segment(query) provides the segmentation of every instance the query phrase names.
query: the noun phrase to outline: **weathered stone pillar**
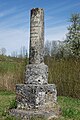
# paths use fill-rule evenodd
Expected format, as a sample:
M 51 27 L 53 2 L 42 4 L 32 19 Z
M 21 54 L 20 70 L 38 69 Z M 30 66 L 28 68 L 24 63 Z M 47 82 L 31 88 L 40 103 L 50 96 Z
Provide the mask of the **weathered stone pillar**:
M 44 13 L 43 9 L 39 8 L 35 8 L 31 10 L 30 26 L 30 45 L 29 52 L 30 50 L 29 55 L 29 65 L 26 66 L 25 81 L 25 83 L 30 84 L 36 84 L 34 85 L 39 84 L 39 85 L 42 84 L 47 84 L 48 80 L 48 66 L 44 64 Z
M 43 62 L 44 60 L 43 61 L 44 57 L 43 59 L 44 53 L 43 55 L 44 49 L 44 13 L 43 9 L 37 8 L 35 10 L 35 8 L 31 10 L 30 26 L 30 50 L 29 55 L 30 53 L 29 58 L 29 62 L 30 64 L 34 64 L 37 63 L 38 64 Z
M 17 109 L 15 109 L 11 111 L 12 115 L 19 116 L 23 119 L 28 117 L 26 116 L 29 116 L 30 117 L 34 115 L 43 116 L 47 118 L 56 117 L 58 113 L 59 108 L 58 110 L 57 99 L 57 93 L 55 84 L 48 84 L 48 66 L 44 64 L 44 16 L 43 9 L 37 8 L 31 10 L 31 17 L 30 34 L 30 52 L 29 63 L 30 64 L 26 65 L 25 77 L 24 84 L 17 84 L 16 87 L 16 92 L 17 96 L 16 97 L 17 105 Z

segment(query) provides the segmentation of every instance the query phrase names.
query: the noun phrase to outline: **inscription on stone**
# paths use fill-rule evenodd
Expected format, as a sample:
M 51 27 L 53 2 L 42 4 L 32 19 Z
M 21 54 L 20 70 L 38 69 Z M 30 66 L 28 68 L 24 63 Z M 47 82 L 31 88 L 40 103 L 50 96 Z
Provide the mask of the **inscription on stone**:
M 44 19 L 43 21 L 44 18 L 43 9 L 37 9 L 37 12 L 36 9 L 32 9 L 31 12 L 31 20 L 30 24 L 31 22 L 30 29 L 30 51 L 29 62 L 30 64 L 34 64 L 37 63 L 38 64 L 43 62 L 44 60 L 43 56 L 45 55 L 43 54 L 44 52 L 44 46 L 43 48 L 44 44 L 44 28 L 43 30 L 44 26 Z

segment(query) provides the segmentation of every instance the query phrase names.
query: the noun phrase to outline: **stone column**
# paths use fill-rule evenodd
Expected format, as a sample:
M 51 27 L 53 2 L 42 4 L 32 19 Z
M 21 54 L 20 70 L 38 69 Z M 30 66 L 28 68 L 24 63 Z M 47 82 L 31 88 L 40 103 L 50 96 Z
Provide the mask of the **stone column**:
M 50 119 L 56 117 L 58 114 L 59 108 L 58 110 L 57 99 L 57 93 L 55 84 L 48 84 L 48 66 L 44 64 L 44 58 L 43 60 L 44 54 L 43 55 L 44 47 L 44 18 L 43 9 L 37 8 L 31 10 L 31 15 L 30 38 L 30 52 L 29 63 L 30 64 L 26 65 L 25 77 L 24 84 L 17 84 L 16 87 L 16 93 L 17 109 L 13 109 L 11 112 L 12 115 L 19 116 L 23 119 L 28 118 L 26 117 L 30 118 L 32 116 L 36 116 L 34 115 L 40 116 L 44 116 L 47 120 L 48 118 Z
M 29 55 L 30 53 L 29 58 L 29 64 L 36 64 L 37 63 L 38 64 L 43 62 L 44 60 L 43 61 L 44 52 L 43 54 L 44 48 L 44 13 L 43 9 L 39 8 L 35 8 L 31 10 L 30 26 L 30 46 Z

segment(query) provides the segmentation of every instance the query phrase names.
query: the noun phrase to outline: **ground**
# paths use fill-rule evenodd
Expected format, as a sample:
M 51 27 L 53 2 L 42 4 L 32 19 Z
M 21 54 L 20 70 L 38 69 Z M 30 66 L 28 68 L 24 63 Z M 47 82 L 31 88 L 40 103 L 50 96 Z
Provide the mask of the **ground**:
M 58 98 L 58 102 L 61 107 L 62 111 L 62 114 L 59 119 L 56 120 L 80 120 L 80 100 L 78 99 L 74 99 L 69 97 L 59 96 Z M 0 91 L 0 120 L 16 120 L 16 118 L 12 117 L 9 115 L 8 116 L 8 112 L 9 108 L 12 108 L 16 106 L 15 99 L 15 93 L 10 92 L 6 91 Z M 44 120 L 44 118 L 33 118 L 30 120 Z

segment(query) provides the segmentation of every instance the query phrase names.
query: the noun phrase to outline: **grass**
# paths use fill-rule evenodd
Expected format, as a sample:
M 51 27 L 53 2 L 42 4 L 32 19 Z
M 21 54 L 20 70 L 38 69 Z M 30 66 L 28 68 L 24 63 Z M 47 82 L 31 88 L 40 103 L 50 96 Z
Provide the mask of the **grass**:
M 15 99 L 15 94 L 10 92 L 4 91 L 0 91 L 0 120 L 5 120 L 3 119 L 7 117 L 7 110 L 9 109 L 11 101 Z
M 6 90 L 4 89 L 9 90 L 10 90 L 14 91 L 15 89 L 15 85 L 18 83 L 22 83 L 24 78 L 25 63 L 24 61 L 26 60 L 18 58 L 13 58 L 5 56 L 0 56 L 0 90 Z
M 48 65 L 49 72 L 49 76 L 48 79 L 49 83 L 55 83 L 57 87 L 58 95 L 61 96 L 69 96 L 80 99 L 80 59 L 69 58 L 65 59 L 60 59 L 50 58 L 50 57 L 43 60 L 46 62 L 44 63 Z M 15 91 L 15 85 L 18 83 L 22 83 L 24 82 L 25 74 L 24 76 L 25 68 L 25 59 L 18 58 L 14 58 L 5 56 L 0 56 L 0 90 L 10 90 Z
M 62 109 L 62 115 L 63 119 L 61 120 L 66 120 L 64 119 L 69 120 L 80 120 L 80 100 L 79 99 L 75 99 L 68 97 L 59 97 L 58 100 L 58 102 Z
M 65 97 L 59 96 L 58 98 L 58 102 L 61 107 L 62 111 L 62 114 L 59 119 L 56 120 L 80 120 L 80 100 L 78 99 L 74 99 L 69 97 Z M 10 107 L 15 107 L 15 101 L 14 103 L 15 99 L 15 94 L 11 92 L 5 91 L 0 91 L 0 120 L 19 120 L 14 117 L 11 117 L 10 114 L 9 116 L 7 112 Z M 43 118 L 38 118 L 34 117 L 36 118 L 31 118 L 31 120 L 46 120 Z
M 64 59 L 56 60 L 53 58 L 47 58 L 49 59 L 45 59 L 45 63 L 48 65 L 49 71 L 49 83 L 54 83 L 57 85 L 58 95 L 61 96 L 72 96 L 71 97 L 67 97 L 58 97 L 58 101 L 60 106 L 61 106 L 62 110 L 62 116 L 57 120 L 80 120 L 80 88 L 80 59 L 76 60 L 77 59 Z M 16 107 L 15 98 L 15 94 L 11 92 L 5 91 L 6 90 L 8 90 L 15 91 L 15 87 L 16 83 L 22 83 L 24 79 L 25 62 L 24 59 L 13 58 L 4 56 L 0 56 L 0 90 L 4 90 L 4 91 L 0 91 L 0 120 L 15 120 L 17 119 L 8 115 L 7 110 L 10 108 Z M 30 120 L 44 120 L 41 118 L 33 118 Z M 79 98 L 79 99 L 75 99 L 71 98 L 72 97 L 76 98 Z
M 79 98 L 80 100 L 80 59 L 76 59 L 72 58 L 68 59 L 61 59 L 47 58 L 46 60 L 45 58 L 45 62 L 48 66 L 49 72 L 49 83 L 55 83 L 57 87 L 58 95 L 61 96 L 70 96 L 75 98 Z

